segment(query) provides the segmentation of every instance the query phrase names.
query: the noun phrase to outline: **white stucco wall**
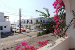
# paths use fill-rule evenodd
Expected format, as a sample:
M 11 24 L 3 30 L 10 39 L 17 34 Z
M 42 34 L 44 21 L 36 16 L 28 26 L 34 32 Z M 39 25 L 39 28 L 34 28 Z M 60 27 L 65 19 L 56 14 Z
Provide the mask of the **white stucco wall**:
M 31 26 L 31 29 L 35 29 L 35 27 L 33 26 Z
M 33 24 L 37 22 L 36 21 L 37 19 L 39 23 L 42 19 L 42 23 L 44 19 L 45 21 L 46 22 L 51 20 L 45 19 L 43 18 L 45 17 L 38 17 L 38 18 L 26 19 L 22 19 L 21 21 L 22 23 L 21 24 L 25 29 L 27 24 L 28 25 L 28 29 L 30 24 L 31 26 L 32 24 L 31 29 L 35 29 L 37 25 L 38 27 L 39 25 L 40 24 L 34 25 L 33 25 Z M 33 23 L 31 24 L 32 23 L 28 23 L 30 22 L 31 22 L 31 19 Z M 30 21 L 27 23 L 27 20 Z M 18 23 L 19 25 L 19 20 Z M 24 22 L 25 20 L 25 24 Z
M 2 29 L 1 32 L 10 32 L 10 22 L 8 21 L 4 22 L 0 22 L 0 26 L 3 26 L 3 31 Z M 5 25 L 6 27 L 5 29 L 4 27 Z
M 70 21 L 70 19 L 71 21 L 73 17 L 72 13 L 72 11 L 73 9 L 75 13 L 75 0 L 63 0 L 65 4 L 66 12 L 66 24 L 68 25 Z M 73 30 L 73 25 L 70 27 L 69 28 L 67 31 L 67 34 L 71 36 L 70 41 L 70 48 L 75 48 L 75 27 Z
M 0 12 L 0 22 L 4 22 L 4 13 Z

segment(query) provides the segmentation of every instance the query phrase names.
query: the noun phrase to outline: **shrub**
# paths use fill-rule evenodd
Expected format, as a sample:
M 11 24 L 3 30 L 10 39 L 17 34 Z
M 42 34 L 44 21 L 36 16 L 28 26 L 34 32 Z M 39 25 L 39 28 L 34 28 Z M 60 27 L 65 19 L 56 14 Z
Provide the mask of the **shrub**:
M 54 33 L 52 32 L 54 32 L 54 28 L 50 26 L 47 28 L 46 29 L 44 32 L 44 34 Z
M 44 33 L 39 32 L 38 34 L 37 32 L 37 37 L 44 35 Z
M 46 31 L 45 29 L 44 34 L 47 34 L 55 32 L 54 31 L 53 25 L 57 24 L 53 21 L 52 21 L 48 24 L 43 25 L 46 26 Z

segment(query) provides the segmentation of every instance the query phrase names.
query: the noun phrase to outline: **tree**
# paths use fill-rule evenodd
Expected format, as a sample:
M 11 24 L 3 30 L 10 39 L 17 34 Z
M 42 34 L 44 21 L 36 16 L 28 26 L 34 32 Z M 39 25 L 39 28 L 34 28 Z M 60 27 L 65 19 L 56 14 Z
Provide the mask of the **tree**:
M 44 16 L 44 18 L 49 18 L 50 20 L 50 16 L 49 9 L 48 8 L 44 8 L 42 9 L 46 9 L 45 10 L 47 13 L 37 10 L 36 11 L 36 12 L 40 12 L 41 13 L 40 16 Z
M 51 19 L 50 16 L 49 9 L 48 8 L 42 8 L 45 9 L 45 10 L 47 13 L 37 10 L 34 11 L 42 13 L 40 15 L 40 16 L 44 16 L 44 18 L 48 18 L 50 20 Z M 41 22 L 37 22 L 32 25 L 39 24 L 41 24 L 38 26 L 45 25 Z
M 45 34 L 47 34 L 51 32 L 51 33 L 55 31 L 52 31 L 55 29 L 52 27 L 55 23 L 50 17 L 49 9 L 45 8 L 43 8 L 47 13 L 37 10 L 36 11 L 36 12 L 40 12 L 41 13 L 40 16 L 44 16 L 44 18 L 49 18 L 47 19 L 51 20 L 51 25 L 50 23 L 48 24 L 44 24 L 41 22 L 37 22 L 32 25 L 39 24 L 41 24 L 39 26 L 43 25 L 41 26 L 45 27 L 46 25 L 46 29 L 44 33 Z

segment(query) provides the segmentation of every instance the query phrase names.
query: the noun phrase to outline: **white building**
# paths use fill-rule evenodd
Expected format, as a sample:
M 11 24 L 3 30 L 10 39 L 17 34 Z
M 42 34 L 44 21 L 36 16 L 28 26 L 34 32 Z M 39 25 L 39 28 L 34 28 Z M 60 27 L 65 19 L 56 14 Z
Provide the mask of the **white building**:
M 37 22 L 42 22 L 43 23 L 46 24 L 46 23 L 49 23 L 51 21 L 47 19 L 44 19 L 44 17 L 39 17 L 39 18 L 32 18 L 32 19 L 23 19 L 21 20 L 21 25 L 23 28 L 30 28 L 30 29 L 35 29 L 36 28 L 36 26 L 39 26 L 39 24 L 31 26 L 33 24 Z M 30 26 L 31 26 L 31 27 Z
M 4 16 L 4 13 L 0 12 L 0 28 L 1 32 L 10 32 L 10 25 L 9 16 Z

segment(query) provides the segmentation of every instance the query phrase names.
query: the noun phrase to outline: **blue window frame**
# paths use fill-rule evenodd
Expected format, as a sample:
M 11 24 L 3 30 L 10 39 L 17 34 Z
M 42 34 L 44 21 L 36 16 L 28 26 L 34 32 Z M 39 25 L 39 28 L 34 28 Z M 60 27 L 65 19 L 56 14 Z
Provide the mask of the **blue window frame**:
M 18 26 L 19 28 L 19 25 Z
M 0 30 L 3 30 L 3 26 L 0 26 Z
M 41 21 L 42 23 L 42 20 Z

